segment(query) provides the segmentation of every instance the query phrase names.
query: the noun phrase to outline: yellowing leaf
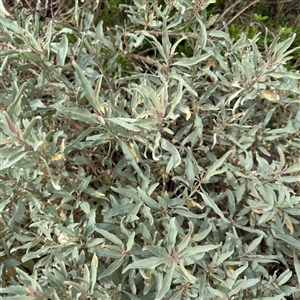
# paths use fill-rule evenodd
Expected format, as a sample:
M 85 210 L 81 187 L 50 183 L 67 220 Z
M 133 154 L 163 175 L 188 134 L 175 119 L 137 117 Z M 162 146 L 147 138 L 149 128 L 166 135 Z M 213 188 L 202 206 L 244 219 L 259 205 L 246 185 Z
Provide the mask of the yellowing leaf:
M 151 269 L 147 269 L 145 273 L 146 273 L 146 276 L 149 277 L 144 279 L 144 283 L 147 285 L 150 285 L 152 277 Z
M 155 11 L 151 10 L 148 18 L 149 22 L 149 23 L 153 21 L 154 17 L 154 12 Z
M 69 242 L 68 236 L 67 238 L 64 234 L 60 233 L 59 234 L 57 239 L 60 244 L 63 243 Z
M 291 236 L 294 232 L 294 230 L 292 222 L 290 217 L 288 217 L 285 221 L 285 223 L 287 227 L 290 231 Z
M 186 206 L 190 209 L 196 206 L 197 205 L 196 202 L 192 201 L 194 200 L 188 199 L 186 202 Z
M 186 108 L 184 112 L 186 113 L 186 121 L 188 121 L 189 120 L 191 116 L 191 112 L 190 112 L 189 108 Z
M 263 214 L 267 212 L 264 210 L 260 210 L 252 208 L 253 211 L 258 214 Z
M 228 272 L 231 274 L 235 271 L 233 267 L 229 265 L 227 267 Z
M 206 64 L 204 68 L 205 70 L 209 70 L 211 67 L 212 66 L 214 65 L 215 61 L 213 60 L 209 60 L 207 64 Z
M 16 267 L 12 266 L 8 266 L 7 268 L 6 266 L 6 276 L 7 278 L 14 277 L 12 278 L 17 279 L 17 276 Z
M 105 244 L 105 242 L 91 247 L 93 249 L 99 249 L 104 248 Z
M 51 160 L 54 161 L 55 161 L 59 160 L 63 158 L 64 154 L 58 153 L 53 156 L 51 156 Z
M 161 197 L 166 200 L 169 200 L 169 193 L 166 191 L 161 191 Z
M 262 90 L 258 92 L 258 95 L 262 98 L 264 98 L 270 101 L 280 100 L 279 99 L 279 95 L 277 95 L 268 90 Z
M 215 278 L 213 278 L 213 281 L 214 285 L 220 285 L 221 283 L 221 281 Z
M 3 230 L 5 227 L 5 223 L 1 222 L 0 223 L 0 230 Z
M 215 14 L 217 15 L 210 16 L 210 17 L 209 19 L 205 25 L 206 28 L 208 28 L 213 25 L 218 18 L 219 16 L 219 14 Z
M 136 161 L 139 162 L 139 160 L 135 150 L 134 147 L 133 143 L 129 143 L 128 147 L 130 152 L 132 153 Z

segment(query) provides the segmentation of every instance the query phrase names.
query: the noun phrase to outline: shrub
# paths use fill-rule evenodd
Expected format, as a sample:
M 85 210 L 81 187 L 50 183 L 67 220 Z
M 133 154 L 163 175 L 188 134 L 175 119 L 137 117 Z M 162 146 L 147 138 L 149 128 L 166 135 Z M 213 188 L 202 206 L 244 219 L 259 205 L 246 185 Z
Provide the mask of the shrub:
M 94 24 L 92 11 L 75 8 L 73 22 L 67 24 L 51 20 L 41 28 L 38 15 L 32 16 L 18 15 L 18 19 L 1 18 L 2 41 L 1 62 L 1 133 L 0 206 L 2 296 L 11 299 L 273 299 L 296 299 L 300 297 L 299 231 L 299 181 L 300 75 L 298 71 L 287 71 L 285 64 L 296 49 L 288 50 L 296 35 L 280 41 L 280 32 L 262 53 L 257 46 L 258 35 L 249 40 L 243 33 L 238 40 L 232 39 L 225 24 L 225 31 L 215 30 L 207 19 L 206 8 L 212 1 L 171 1 L 158 5 L 156 1 L 138 1 L 122 6 L 128 17 L 125 25 L 104 30 L 102 20 Z

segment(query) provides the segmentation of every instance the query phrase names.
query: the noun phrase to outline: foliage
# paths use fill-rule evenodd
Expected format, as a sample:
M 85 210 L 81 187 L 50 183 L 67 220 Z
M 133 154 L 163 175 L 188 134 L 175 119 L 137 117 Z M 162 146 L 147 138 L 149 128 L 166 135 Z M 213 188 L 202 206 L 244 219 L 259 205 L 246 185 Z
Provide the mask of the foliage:
M 264 37 L 264 50 L 260 51 L 257 45 L 259 34 L 250 39 L 243 33 L 238 40 L 233 40 L 226 25 L 223 31 L 215 29 L 213 20 L 207 17 L 207 8 L 214 0 L 188 1 L 166 1 L 164 5 L 157 5 L 156 1 L 135 0 L 133 4 L 122 6 L 128 18 L 125 25 L 104 30 L 102 21 L 95 22 L 92 11 L 76 5 L 72 12 L 72 22 L 66 23 L 50 20 L 41 28 L 38 15 L 17 14 L 17 21 L 4 16 L 0 21 L 2 48 L 0 54 L 1 64 L 0 167 L 1 247 L 0 255 L 1 295 L 9 299 L 201 299 L 300 299 L 300 289 L 299 160 L 300 96 L 299 71 L 287 70 L 285 65 L 298 48 L 290 49 L 296 35 L 281 40 L 282 30 L 270 44 L 266 33 Z
M 282 40 L 290 37 L 292 33 L 297 33 L 296 37 L 291 46 L 293 48 L 298 47 L 300 40 L 300 2 L 296 0 L 293 0 L 286 2 L 279 0 L 274 1 L 256 0 L 247 2 L 245 6 L 245 1 L 217 0 L 215 4 L 211 5 L 208 10 L 208 15 L 217 16 L 215 26 L 219 29 L 223 27 L 222 22 L 225 22 L 228 26 L 231 37 L 237 40 L 245 32 L 248 38 L 252 38 L 259 33 L 265 31 L 266 26 L 269 30 L 267 37 L 268 43 L 271 43 L 275 36 L 283 29 L 281 37 Z M 286 67 L 289 69 L 294 68 L 298 68 L 300 62 L 299 58 L 300 54 L 300 50 L 296 50 L 293 54 L 293 58 L 287 62 Z M 259 49 L 263 50 L 264 46 L 264 38 L 262 34 L 257 42 Z

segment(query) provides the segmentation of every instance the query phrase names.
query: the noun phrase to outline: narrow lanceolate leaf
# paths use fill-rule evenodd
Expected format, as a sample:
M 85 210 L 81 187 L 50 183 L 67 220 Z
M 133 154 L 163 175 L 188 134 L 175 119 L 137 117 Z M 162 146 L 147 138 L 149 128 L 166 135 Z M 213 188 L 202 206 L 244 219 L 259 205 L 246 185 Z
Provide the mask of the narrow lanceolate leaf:
M 209 167 L 203 180 L 203 181 L 207 181 L 213 176 L 216 174 L 218 174 L 220 173 L 216 170 L 218 169 L 222 166 L 228 157 L 228 156 L 234 151 L 230 150 L 220 158 L 220 159 L 213 163 L 213 165 Z M 226 168 L 224 168 L 223 167 L 222 172 L 225 172 L 226 170 Z
M 11 116 L 15 116 L 13 117 L 19 116 L 22 110 L 21 107 L 21 103 L 23 96 L 23 92 L 27 84 L 28 83 L 23 83 L 19 88 L 16 83 L 16 85 L 14 85 L 13 100 L 13 102 L 9 105 L 7 109 L 7 113 Z
M 131 249 L 134 243 L 135 234 L 134 230 L 131 235 L 130 234 L 126 247 L 127 245 L 126 250 L 128 253 Z
M 191 240 L 191 236 L 193 232 L 194 228 L 193 224 L 190 220 L 189 222 L 189 229 L 188 233 L 184 238 L 181 243 L 177 246 L 177 251 L 180 252 L 181 252 L 187 247 Z
M 161 300 L 170 289 L 170 288 L 172 281 L 175 270 L 176 265 L 174 263 L 171 268 L 166 270 L 166 274 L 165 274 L 161 289 L 158 292 L 158 293 L 155 298 L 157 300 Z
M 278 234 L 274 236 L 274 237 L 279 239 L 294 247 L 298 249 L 300 249 L 300 241 L 289 235 L 282 234 Z
M 263 239 L 263 235 L 261 235 L 261 236 L 253 240 L 250 244 L 247 249 L 247 252 L 250 253 L 255 250 L 258 245 L 260 244 L 262 239 Z
M 13 21 L 7 18 L 0 18 L 0 22 L 3 27 L 6 27 L 10 29 L 15 33 L 18 33 L 23 31 L 25 30 L 21 28 L 16 21 Z M 0 2 L 3 3 L 3 0 Z
M 128 146 L 121 140 L 119 140 L 119 143 L 126 158 L 129 162 L 131 165 L 142 179 L 146 180 L 146 178 L 139 166 L 134 156 L 131 151 L 130 151 Z
M 171 169 L 176 167 L 180 165 L 181 161 L 181 157 L 178 151 L 174 145 L 167 140 L 165 139 L 161 139 L 161 144 L 162 148 L 170 153 L 171 153 L 171 157 L 168 163 L 167 167 L 166 172 L 169 173 Z
M 226 218 L 225 217 L 223 213 L 216 204 L 209 196 L 204 190 L 203 193 L 201 191 L 200 193 L 202 197 L 203 200 L 206 204 L 207 205 L 212 208 L 214 212 L 220 216 L 224 222 L 229 223 L 231 222 Z
M 150 257 L 152 258 L 148 258 L 135 261 L 130 264 L 124 269 L 122 273 L 125 273 L 127 270 L 136 268 L 137 269 L 148 269 L 152 267 L 155 264 L 161 260 L 161 258 L 157 257 Z
M 1 12 L 7 16 L 11 16 L 11 15 L 5 8 L 3 4 L 2 0 L 0 0 L 0 12 Z
M 219 248 L 222 244 L 221 242 L 220 244 L 216 245 L 207 245 L 191 247 L 186 248 L 181 254 L 183 257 L 188 256 L 195 256 L 197 254 L 210 251 L 211 250 Z
M 59 45 L 59 47 L 57 55 L 57 63 L 59 66 L 63 66 L 65 63 L 66 56 L 68 52 L 68 40 L 65 34 L 62 37 L 62 39 Z
M 280 275 L 277 279 L 277 281 L 276 279 L 278 285 L 281 286 L 285 284 L 291 277 L 293 274 L 294 273 L 290 270 L 288 269 L 286 270 L 281 274 Z
M 24 214 L 26 210 L 26 209 L 21 199 L 19 199 L 18 203 L 15 204 L 14 208 L 14 212 L 9 222 L 10 227 L 14 222 L 19 221 Z
M 103 272 L 102 272 L 98 278 L 99 279 L 106 277 L 112 274 L 113 273 L 122 265 L 123 261 L 124 258 L 122 257 L 116 260 Z
M 161 209 L 161 208 L 157 202 L 150 197 L 139 187 L 137 189 L 139 195 L 142 199 L 145 204 L 151 209 L 156 211 L 160 211 Z
M 27 126 L 22 134 L 22 138 L 25 140 L 27 139 L 31 132 L 33 128 L 36 123 L 37 120 L 42 119 L 40 118 L 42 117 L 38 116 L 36 117 L 30 121 L 30 122 Z
M 115 235 L 105 230 L 101 229 L 96 229 L 96 231 L 109 240 L 114 244 L 120 247 L 121 248 L 123 248 L 123 244 L 121 240 Z
M 27 152 L 26 152 L 24 147 L 22 147 L 22 148 L 14 150 L 7 158 L 0 163 L 0 170 L 2 170 L 10 167 L 19 161 L 25 156 L 26 156 Z
M 13 123 L 10 117 L 6 111 L 4 111 L 3 114 L 4 118 L 9 129 L 13 135 L 17 137 L 19 134 L 18 130 L 14 124 Z
M 92 88 L 90 81 L 86 78 L 82 70 L 75 61 L 73 61 L 73 65 L 78 76 L 80 82 L 81 82 L 84 93 L 89 102 L 93 107 L 96 111 L 100 112 L 101 106 L 100 101 L 99 103 L 98 97 L 95 96 L 94 91 Z
M 296 253 L 294 252 L 293 256 L 294 260 L 294 265 L 297 277 L 298 282 L 300 282 L 300 262 L 298 258 Z
M 185 58 L 178 59 L 173 65 L 181 66 L 186 67 L 191 66 L 197 64 L 202 61 L 209 59 L 212 54 L 211 53 L 208 53 L 201 55 L 197 57 Z
M 73 107 L 71 108 L 65 107 L 59 104 L 55 104 L 54 107 L 61 113 L 69 117 L 74 120 L 76 120 L 90 124 L 99 124 L 99 123 L 96 119 L 95 115 L 94 115 L 86 109 L 77 107 Z
M 91 263 L 91 279 L 90 277 L 91 285 L 91 294 L 93 294 L 94 287 L 96 283 L 97 278 L 98 264 L 98 258 L 96 254 L 94 253 Z

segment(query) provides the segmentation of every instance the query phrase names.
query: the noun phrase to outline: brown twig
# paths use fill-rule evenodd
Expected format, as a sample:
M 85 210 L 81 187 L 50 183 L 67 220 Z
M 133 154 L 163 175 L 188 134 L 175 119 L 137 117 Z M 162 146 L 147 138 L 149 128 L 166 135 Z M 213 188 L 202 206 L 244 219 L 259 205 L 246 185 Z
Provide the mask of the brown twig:
M 142 55 L 132 54 L 127 54 L 126 57 L 127 57 L 134 60 L 142 61 L 142 62 L 147 64 L 149 65 L 158 66 L 159 63 L 150 59 L 146 57 L 140 56 Z
M 242 2 L 241 1 L 242 0 L 240 0 L 238 1 L 237 1 L 227 8 L 218 19 L 219 23 L 225 16 L 226 15 L 228 15 L 226 14 L 237 5 Z
M 172 32 L 168 32 L 168 36 L 172 38 L 183 37 L 183 35 L 179 33 Z M 158 37 L 163 35 L 163 32 L 161 31 L 147 31 L 148 34 L 151 34 Z M 197 39 L 197 36 L 193 33 L 185 33 L 185 37 L 186 36 L 190 38 Z M 136 33 L 141 33 L 144 31 L 138 30 L 136 31 L 134 32 Z
M 228 23 L 227 21 L 227 25 L 229 25 L 231 23 L 246 10 L 250 7 L 258 3 L 259 1 L 260 0 L 256 0 L 254 1 L 245 7 L 240 11 L 239 12 L 239 13 L 234 16 Z

